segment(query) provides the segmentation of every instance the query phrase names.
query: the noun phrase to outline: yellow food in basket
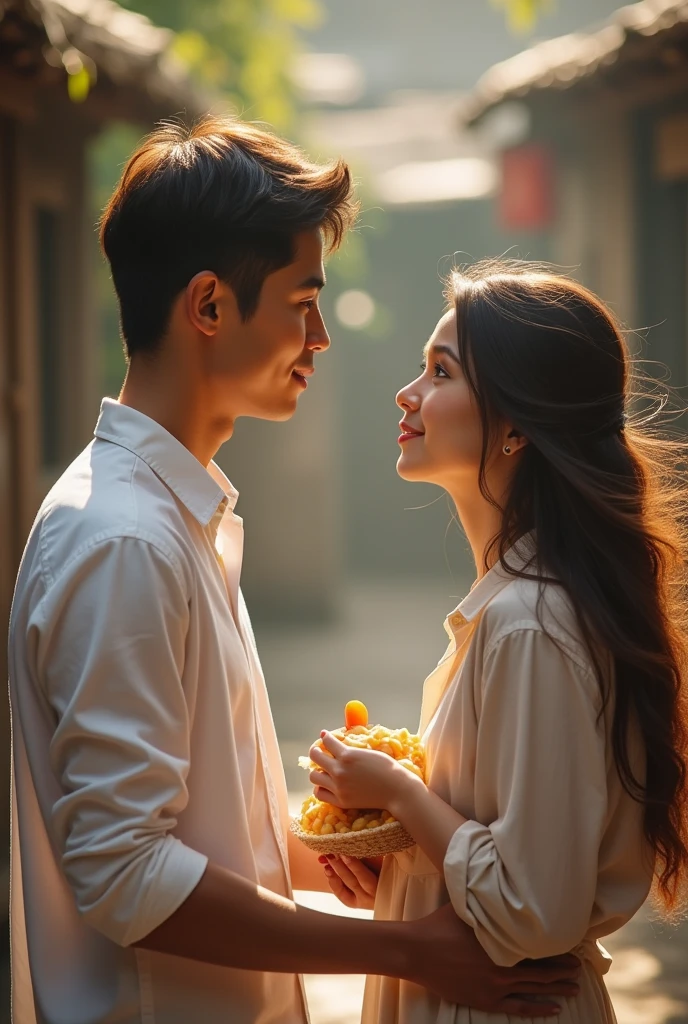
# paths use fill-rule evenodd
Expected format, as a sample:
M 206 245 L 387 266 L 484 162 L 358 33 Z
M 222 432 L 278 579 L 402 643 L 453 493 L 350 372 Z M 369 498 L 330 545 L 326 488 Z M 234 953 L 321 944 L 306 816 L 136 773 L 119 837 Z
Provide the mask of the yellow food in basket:
M 422 742 L 418 735 L 410 734 L 407 728 L 393 730 L 381 725 L 367 725 L 359 724 L 334 730 L 332 734 L 342 742 L 352 747 L 374 749 L 393 757 L 408 770 L 424 780 L 425 772 L 425 754 Z M 313 796 L 308 796 L 302 807 L 300 825 L 304 831 L 320 835 L 361 831 L 378 827 L 396 820 L 388 811 L 371 809 L 342 809 L 318 800 Z M 350 706 L 356 703 L 358 721 L 368 716 L 365 707 L 358 702 L 348 702 L 346 720 L 351 721 Z M 310 771 L 319 767 L 307 757 L 299 757 L 300 766 Z M 317 744 L 329 757 L 329 753 L 323 745 L 318 739 Z
M 362 831 L 397 821 L 394 817 L 386 811 L 362 810 L 354 809 L 344 810 L 328 803 L 317 800 L 314 796 L 310 796 L 304 802 L 301 813 L 300 825 L 303 830 L 318 835 L 330 835 L 336 833 L 345 833 Z

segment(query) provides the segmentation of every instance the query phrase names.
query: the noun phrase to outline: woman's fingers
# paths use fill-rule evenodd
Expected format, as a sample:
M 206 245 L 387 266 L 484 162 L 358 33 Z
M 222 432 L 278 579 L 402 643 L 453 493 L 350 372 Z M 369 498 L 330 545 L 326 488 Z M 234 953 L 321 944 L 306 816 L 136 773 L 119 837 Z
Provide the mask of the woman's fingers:
M 378 857 L 366 858 L 362 858 L 362 862 L 377 876 L 379 877 L 384 861 L 384 856 L 376 856 Z
M 309 775 L 309 781 L 315 786 L 326 785 L 332 781 L 330 776 L 326 772 L 319 769 L 312 769 Z
M 352 909 L 357 908 L 357 900 L 356 896 L 344 883 L 338 875 L 332 868 L 326 867 L 325 872 L 329 887 L 333 893 L 343 904 Z
M 314 790 L 314 795 L 316 799 L 324 803 L 328 803 L 335 807 L 340 807 L 339 799 L 334 792 L 316 783 Z
M 377 889 L 378 881 L 378 876 L 359 859 L 346 856 L 338 858 L 340 862 L 349 873 L 345 880 L 347 885 L 351 888 L 352 886 L 349 881 L 349 876 L 353 877 L 354 881 L 367 895 L 374 896 Z M 334 864 L 333 859 L 329 863 Z
M 334 760 L 330 754 L 323 751 L 317 743 L 310 748 L 309 755 L 311 761 L 321 767 L 324 771 L 333 766 Z
M 343 887 L 355 896 L 355 905 L 359 908 L 373 909 L 374 899 L 377 883 L 377 877 L 369 869 L 354 858 L 344 858 L 329 854 L 325 868 L 325 872 L 332 888 L 332 872 L 340 881 Z
M 348 745 L 342 742 L 331 733 L 324 730 L 321 734 L 321 740 L 323 747 L 331 753 L 331 755 L 337 759 L 347 755 L 352 748 Z

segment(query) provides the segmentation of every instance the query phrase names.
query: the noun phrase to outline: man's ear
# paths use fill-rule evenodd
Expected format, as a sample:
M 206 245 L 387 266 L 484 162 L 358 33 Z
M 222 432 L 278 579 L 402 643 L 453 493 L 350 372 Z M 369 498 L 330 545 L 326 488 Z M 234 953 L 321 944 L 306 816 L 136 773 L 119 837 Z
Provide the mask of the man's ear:
M 219 299 L 220 285 L 216 274 L 210 271 L 202 271 L 195 275 L 188 284 L 185 291 L 185 305 L 188 318 L 192 325 L 208 337 L 214 336 L 219 326 L 221 314 Z

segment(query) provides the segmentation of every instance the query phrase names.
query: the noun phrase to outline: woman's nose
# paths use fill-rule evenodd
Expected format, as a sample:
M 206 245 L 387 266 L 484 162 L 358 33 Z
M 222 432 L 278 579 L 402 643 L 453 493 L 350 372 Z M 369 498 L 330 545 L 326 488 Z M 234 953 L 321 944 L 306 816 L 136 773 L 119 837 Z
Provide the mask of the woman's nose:
M 396 404 L 405 411 L 412 411 L 418 409 L 420 402 L 420 397 L 414 391 L 413 385 L 408 385 L 399 391 L 396 396 Z

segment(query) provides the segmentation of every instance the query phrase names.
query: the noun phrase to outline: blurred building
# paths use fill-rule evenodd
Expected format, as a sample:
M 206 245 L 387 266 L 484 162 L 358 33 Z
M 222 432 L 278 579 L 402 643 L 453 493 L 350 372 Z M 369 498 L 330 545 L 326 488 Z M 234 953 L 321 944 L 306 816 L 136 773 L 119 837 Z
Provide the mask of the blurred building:
M 626 324 L 645 335 L 644 357 L 667 364 L 674 386 L 686 385 L 688 324 L 688 0 L 645 0 L 620 9 L 598 28 L 549 40 L 491 68 L 481 79 L 469 100 L 464 121 L 472 122 L 480 136 L 501 149 L 501 183 L 496 207 L 499 220 L 507 230 L 539 230 L 543 235 L 547 257 L 567 267 L 610 302 Z
M 85 168 L 86 143 L 109 120 L 119 118 L 149 125 L 157 118 L 185 109 L 197 109 L 198 101 L 168 52 L 172 34 L 106 0 L 0 0 L 0 395 L 0 630 L 6 636 L 12 590 L 22 548 L 41 499 L 71 459 L 90 439 L 97 414 L 100 388 L 91 278 L 95 245 Z M 6 864 L 9 730 L 4 706 L 0 718 L 0 873 Z M 0 675 L 6 677 L 5 642 L 0 652 Z M 0 918 L 6 892 L 0 885 Z

